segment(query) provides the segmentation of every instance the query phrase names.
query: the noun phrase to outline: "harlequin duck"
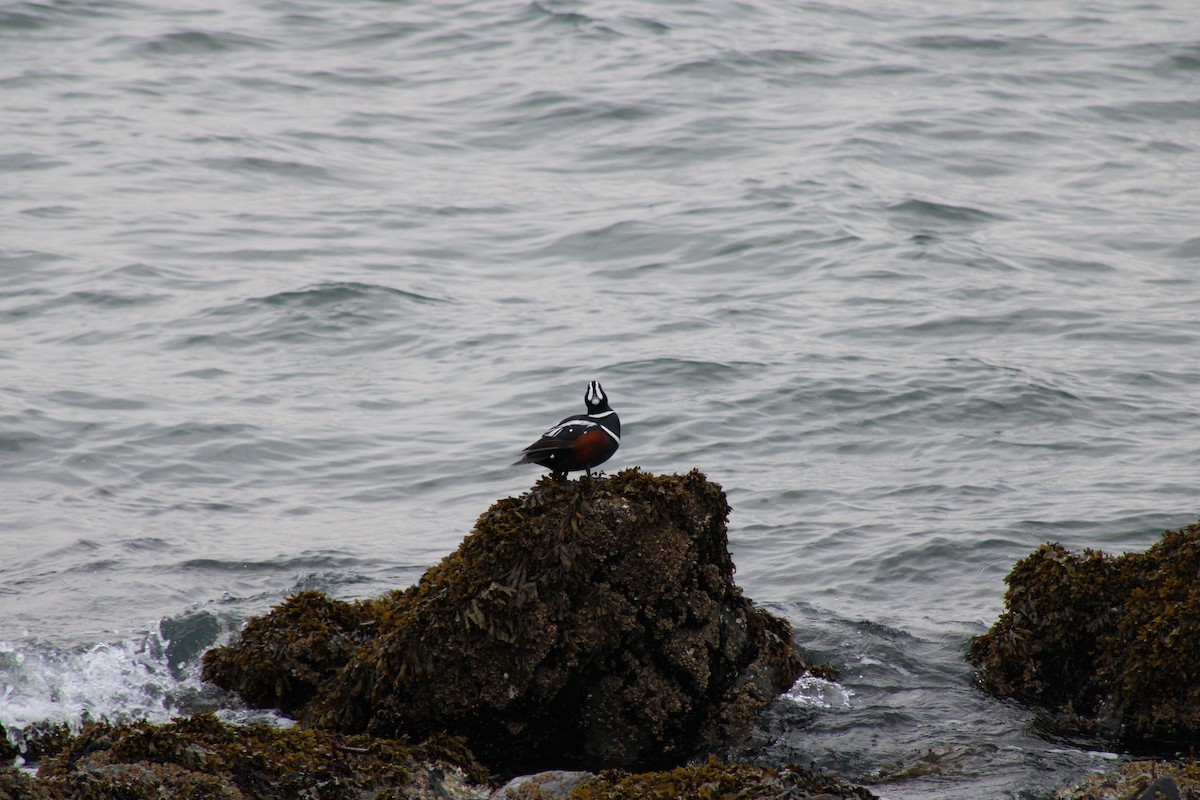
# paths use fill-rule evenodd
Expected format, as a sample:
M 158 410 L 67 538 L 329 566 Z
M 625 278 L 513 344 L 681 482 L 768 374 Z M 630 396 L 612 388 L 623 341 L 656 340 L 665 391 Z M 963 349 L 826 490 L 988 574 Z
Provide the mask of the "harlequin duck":
M 550 468 L 553 474 L 560 476 L 571 471 L 584 470 L 590 478 L 592 468 L 608 460 L 620 446 L 620 422 L 617 414 L 609 406 L 608 399 L 599 382 L 590 381 L 584 397 L 588 413 L 567 417 L 545 432 L 538 441 L 524 449 L 522 458 L 513 464 L 533 463 Z

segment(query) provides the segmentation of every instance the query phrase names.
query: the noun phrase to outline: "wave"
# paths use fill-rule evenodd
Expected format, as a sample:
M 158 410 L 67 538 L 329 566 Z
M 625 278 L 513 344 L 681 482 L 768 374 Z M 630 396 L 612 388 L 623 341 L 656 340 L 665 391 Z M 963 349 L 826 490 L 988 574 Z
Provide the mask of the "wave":
M 266 38 L 222 31 L 184 30 L 164 34 L 135 41 L 131 48 L 133 53 L 144 56 L 173 55 L 200 55 L 247 49 L 267 49 L 273 45 Z
M 77 732 L 86 722 L 100 720 L 119 722 L 141 719 L 165 723 L 173 717 L 230 704 L 230 697 L 199 679 L 199 655 L 218 640 L 223 627 L 214 614 L 205 612 L 164 619 L 147 631 L 127 638 L 66 649 L 38 640 L 16 643 L 0 641 L 0 683 L 4 688 L 0 710 L 0 724 L 17 747 L 23 748 L 23 731 L 44 724 L 64 724 Z
M 409 323 L 411 309 L 452 303 L 450 299 L 386 286 L 354 282 L 330 281 L 297 290 L 288 290 L 251 298 L 204 310 L 190 318 L 176 322 L 173 328 L 202 328 L 200 333 L 179 334 L 165 344 L 170 349 L 188 349 L 204 345 L 233 350 L 278 343 L 331 342 L 341 347 L 349 339 L 353 345 L 382 348 L 415 341 L 420 335 L 408 325 L 400 332 L 386 322 L 403 315 Z M 363 329 L 377 329 L 379 338 L 375 344 L 362 340 Z

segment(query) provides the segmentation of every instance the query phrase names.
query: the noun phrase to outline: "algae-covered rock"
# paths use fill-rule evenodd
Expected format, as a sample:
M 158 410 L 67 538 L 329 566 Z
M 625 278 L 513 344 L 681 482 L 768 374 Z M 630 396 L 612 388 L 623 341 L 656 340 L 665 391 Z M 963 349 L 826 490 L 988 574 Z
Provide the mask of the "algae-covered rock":
M 987 633 L 972 640 L 968 658 L 979 667 L 978 679 L 985 691 L 1045 706 L 1058 715 L 1058 724 L 1111 738 L 1127 746 L 1173 752 L 1200 744 L 1200 563 L 1200 525 L 1169 531 L 1147 552 L 1112 557 L 1099 552 L 1070 553 L 1059 545 L 1045 545 L 1015 565 L 1007 579 L 1006 610 Z
M 56 796 L 52 794 L 49 788 L 32 775 L 27 772 L 18 769 L 6 767 L 0 769 L 0 800 L 57 800 Z
M 593 773 L 585 771 L 552 770 L 530 775 L 520 776 L 512 779 L 493 793 L 493 800 L 560 800 L 568 797 L 575 788 L 596 778 Z
M 4 725 L 0 723 L 0 763 L 6 763 L 11 761 L 21 754 L 20 748 L 9 739 L 8 733 Z
M 232 726 L 206 714 L 162 725 L 140 722 L 117 726 L 92 722 L 56 756 L 41 763 L 37 778 L 16 771 L 0 772 L 0 797 L 87 800 L 144 800 L 183 797 L 229 800 L 270 800 L 303 797 L 325 800 L 482 798 L 487 791 L 479 786 L 487 776 L 458 739 L 440 736 L 413 747 L 399 741 L 313 730 L 282 729 L 266 725 Z
M 1057 791 L 1054 795 L 1054 800 L 1194 800 L 1200 797 L 1200 764 L 1193 762 L 1132 761 L 1122 765 L 1114 771 L 1094 774 L 1074 785 Z
M 656 476 L 629 469 L 609 478 L 563 482 L 544 478 L 527 494 L 495 503 L 457 550 L 427 572 L 417 585 L 377 600 L 343 604 L 304 594 L 247 626 L 240 643 L 205 655 L 205 677 L 256 702 L 288 703 L 307 724 L 353 732 L 422 737 L 441 730 L 467 736 L 473 750 L 494 768 L 515 771 L 543 766 L 596 768 L 671 765 L 743 728 L 760 708 L 792 684 L 807 666 L 793 648 L 789 624 L 755 607 L 733 583 L 725 523 L 729 509 L 722 490 L 696 471 L 684 476 Z M 315 624 L 305 613 L 310 606 L 319 612 Z M 325 646 L 322 636 L 338 637 L 336 644 Z
M 13 762 L 18 756 L 27 762 L 35 762 L 56 754 L 66 747 L 72 736 L 69 726 L 63 723 L 45 721 L 31 724 L 23 728 L 6 731 L 3 725 L 0 725 L 0 762 Z
M 260 707 L 273 707 L 292 714 L 312 698 L 320 684 L 345 664 L 361 642 L 376 632 L 361 603 L 349 603 L 329 598 L 320 592 L 308 591 L 293 596 L 267 616 L 251 619 L 244 628 L 238 648 L 214 648 L 203 655 L 204 678 L 220 686 L 235 688 L 245 701 Z
M 706 763 L 684 766 L 663 772 L 629 774 L 613 770 L 607 771 L 573 789 L 567 796 L 570 800 L 632 800 L 636 798 L 652 798 L 692 800 L 810 800 L 818 797 L 822 800 L 871 800 L 877 796 L 861 786 L 855 786 L 837 778 L 797 766 L 776 769 L 766 766 L 726 763 L 711 757 Z M 519 795 L 512 800 L 538 800 L 537 796 L 525 798 Z

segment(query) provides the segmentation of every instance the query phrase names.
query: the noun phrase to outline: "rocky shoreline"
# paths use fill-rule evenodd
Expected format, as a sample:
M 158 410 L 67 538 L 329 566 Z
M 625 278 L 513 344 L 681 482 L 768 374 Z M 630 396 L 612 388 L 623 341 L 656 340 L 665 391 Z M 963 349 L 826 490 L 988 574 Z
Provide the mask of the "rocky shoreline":
M 524 496 L 500 501 L 482 515 L 462 545 L 407 590 L 352 604 L 305 592 L 246 626 L 238 643 L 204 654 L 204 678 L 256 705 L 281 708 L 305 725 L 341 732 L 418 738 L 444 731 L 466 737 L 473 751 L 496 772 L 514 773 L 554 767 L 636 769 L 675 766 L 746 728 L 759 710 L 806 672 L 831 673 L 807 663 L 794 648 L 790 624 L 755 606 L 734 583 L 724 524 L 729 510 L 722 491 L 696 471 L 683 476 L 657 476 L 630 469 L 606 479 L 559 482 L 546 477 Z
M 729 763 L 713 757 L 736 743 L 762 709 L 804 674 L 835 680 L 833 667 L 809 663 L 797 649 L 790 625 L 751 602 L 734 583 L 725 527 L 729 510 L 723 491 L 699 472 L 661 477 L 630 468 L 607 478 L 538 482 L 528 493 L 494 503 L 458 548 L 408 589 L 351 603 L 304 591 L 245 625 L 238 641 L 203 654 L 204 678 L 256 707 L 276 709 L 298 721 L 297 726 L 231 725 L 205 713 L 163 725 L 90 723 L 75 736 L 62 725 L 23 731 L 24 759 L 40 762 L 38 773 L 0 769 L 0 798 L 355 798 L 511 798 L 521 800 L 663 797 L 873 798 L 868 789 L 805 768 Z M 1200 741 L 1200 525 L 1166 533 L 1147 553 L 1115 557 L 1046 545 L 1013 567 L 1001 620 L 970 646 L 982 690 L 1028 703 L 1074 730 L 1170 756 Z M 1200 797 L 1200 773 L 1194 764 L 1158 762 L 1093 779 L 1059 793 L 1060 799 Z

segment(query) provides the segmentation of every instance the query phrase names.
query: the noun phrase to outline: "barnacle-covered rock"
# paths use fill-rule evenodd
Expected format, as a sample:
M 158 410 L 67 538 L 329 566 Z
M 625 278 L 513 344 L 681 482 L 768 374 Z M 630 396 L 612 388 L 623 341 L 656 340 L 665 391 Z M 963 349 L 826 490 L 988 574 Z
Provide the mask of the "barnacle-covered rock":
M 528 494 L 496 502 L 461 545 L 408 590 L 349 605 L 302 595 L 246 627 L 240 643 L 205 655 L 205 677 L 258 702 L 272 699 L 271 682 L 297 683 L 294 655 L 306 669 L 316 662 L 308 653 L 332 654 L 316 674 L 304 674 L 301 694 L 275 693 L 274 698 L 311 698 L 295 709 L 306 724 L 345 731 L 421 737 L 443 730 L 466 736 L 473 750 L 495 769 L 517 771 L 545 766 L 595 768 L 673 765 L 735 733 L 809 666 L 794 650 L 789 623 L 755 607 L 733 583 L 725 523 L 729 509 L 722 490 L 699 473 L 659 477 L 632 469 L 604 479 L 540 480 Z M 338 623 L 314 625 L 297 618 L 297 604 L 316 605 L 323 615 L 334 609 Z M 326 647 L 311 632 L 322 626 L 355 648 Z M 304 631 L 302 654 L 288 644 L 292 627 Z M 288 646 L 269 657 L 279 640 Z M 243 691 L 243 675 L 250 677 L 249 693 Z
M 973 640 L 967 657 L 979 667 L 978 680 L 985 691 L 1046 706 L 1057 715 L 1056 723 L 1141 749 L 1157 748 L 1170 753 L 1200 744 L 1200 559 L 1200 524 L 1174 531 L 1168 531 L 1149 551 L 1113 557 L 1097 552 L 1071 553 L 1057 544 L 1045 545 L 1015 565 L 1007 579 L 1006 610 L 989 631 Z
M 42 762 L 36 778 L 15 770 L 0 773 L 0 797 L 88 800 L 160 800 L 165 797 L 187 797 L 229 800 L 311 797 L 326 800 L 363 800 L 370 798 L 462 800 L 487 796 L 481 785 L 487 776 L 458 739 L 442 735 L 417 745 L 365 736 L 348 736 L 326 731 L 275 728 L 267 725 L 234 726 L 223 723 L 211 714 L 203 714 L 159 726 L 143 721 L 118 726 L 92 722 L 57 755 Z

